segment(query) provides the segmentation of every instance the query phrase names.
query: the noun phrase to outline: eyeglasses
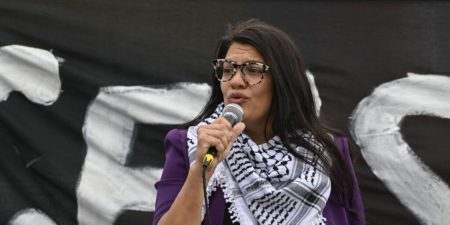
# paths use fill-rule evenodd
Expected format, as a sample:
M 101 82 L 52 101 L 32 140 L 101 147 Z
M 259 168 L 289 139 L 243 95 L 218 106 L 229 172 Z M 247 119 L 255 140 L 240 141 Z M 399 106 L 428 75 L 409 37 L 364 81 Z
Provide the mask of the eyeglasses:
M 269 66 L 262 63 L 249 61 L 242 64 L 238 64 L 232 60 L 226 59 L 215 59 L 212 63 L 217 79 L 222 82 L 227 82 L 231 80 L 237 72 L 239 68 L 241 72 L 241 76 L 245 83 L 251 86 L 261 83 L 263 79 L 265 72 L 269 71 Z

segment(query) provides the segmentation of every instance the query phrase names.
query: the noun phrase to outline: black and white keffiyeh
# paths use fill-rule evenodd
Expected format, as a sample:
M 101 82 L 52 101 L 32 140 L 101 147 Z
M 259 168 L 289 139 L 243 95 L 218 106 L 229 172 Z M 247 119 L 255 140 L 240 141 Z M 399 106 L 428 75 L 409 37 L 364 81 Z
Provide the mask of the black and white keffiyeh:
M 235 141 L 226 160 L 218 164 L 207 186 L 208 195 L 218 187 L 222 188 L 226 202 L 231 204 L 229 211 L 233 221 L 245 225 L 254 225 L 258 224 L 267 225 L 277 224 L 282 225 L 324 225 L 326 219 L 321 215 L 331 191 L 331 182 L 328 176 L 319 169 L 298 159 L 283 146 L 279 137 L 275 136 L 266 143 L 259 145 L 252 141 L 244 132 Z M 211 123 L 221 115 L 224 106 L 222 102 L 210 117 L 202 121 L 199 125 L 190 127 L 187 135 L 189 159 L 192 167 L 196 157 L 197 135 L 197 126 Z M 312 135 L 304 132 L 303 136 L 313 144 L 323 149 L 323 145 L 319 144 Z M 300 146 L 295 146 L 296 151 L 306 157 L 312 157 L 310 152 Z

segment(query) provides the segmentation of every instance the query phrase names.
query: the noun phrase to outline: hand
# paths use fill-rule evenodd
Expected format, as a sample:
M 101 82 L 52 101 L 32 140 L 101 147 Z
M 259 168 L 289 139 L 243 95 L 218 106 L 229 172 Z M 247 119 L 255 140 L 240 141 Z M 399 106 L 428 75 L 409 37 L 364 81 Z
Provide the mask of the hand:
M 204 156 L 207 152 L 209 148 L 214 147 L 217 151 L 216 155 L 208 168 L 208 171 L 213 171 L 217 164 L 226 158 L 228 155 L 233 143 L 239 135 L 245 129 L 245 125 L 241 122 L 232 127 L 230 123 L 224 118 L 220 117 L 212 123 L 208 125 L 199 126 L 197 133 L 198 140 L 197 149 L 197 156 L 196 162 L 202 164 Z

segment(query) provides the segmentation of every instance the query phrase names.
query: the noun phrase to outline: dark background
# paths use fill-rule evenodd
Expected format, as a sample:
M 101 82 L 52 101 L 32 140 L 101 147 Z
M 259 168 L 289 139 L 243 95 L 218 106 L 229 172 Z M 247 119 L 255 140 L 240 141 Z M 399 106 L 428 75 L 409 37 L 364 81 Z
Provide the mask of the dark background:
M 1 0 L 0 5 L 0 46 L 17 44 L 49 50 L 66 61 L 59 67 L 63 93 L 51 107 L 32 103 L 20 93 L 13 92 L 6 101 L 0 103 L 0 224 L 6 224 L 20 209 L 37 208 L 44 212 L 58 224 L 77 224 L 76 185 L 86 153 L 86 146 L 81 131 L 88 105 L 96 96 L 100 87 L 106 86 L 165 85 L 181 82 L 207 82 L 211 71 L 210 64 L 217 39 L 223 34 L 227 23 L 253 18 L 258 18 L 285 30 L 295 41 L 303 55 L 309 70 L 314 74 L 322 102 L 322 116 L 335 126 L 348 134 L 349 117 L 359 102 L 381 84 L 405 77 L 407 72 L 450 75 L 450 4 L 445 2 L 367 2 L 231 1 L 172 1 L 68 0 L 64 1 L 52 0 L 29 1 L 21 0 Z M 418 156 L 448 184 L 450 180 L 448 161 L 450 155 L 449 120 L 426 116 L 409 116 L 403 122 L 401 128 L 405 139 Z M 374 174 L 361 157 L 356 166 L 366 210 L 368 224 L 420 224 L 414 215 L 408 211 Z M 162 167 L 163 159 L 162 139 L 171 126 L 139 124 L 137 141 L 141 145 L 130 160 L 129 166 L 151 166 Z M 147 224 L 152 216 L 151 212 L 127 211 L 119 217 L 115 224 Z M 25 165 L 35 159 L 39 159 L 29 167 Z

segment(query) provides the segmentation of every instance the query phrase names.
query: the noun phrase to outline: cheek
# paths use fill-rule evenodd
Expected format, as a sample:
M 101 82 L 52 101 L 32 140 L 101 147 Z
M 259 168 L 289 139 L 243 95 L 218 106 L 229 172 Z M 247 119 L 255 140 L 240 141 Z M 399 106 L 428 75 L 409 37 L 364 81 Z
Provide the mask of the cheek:
M 262 100 L 264 102 L 262 108 L 263 106 L 263 109 L 266 115 L 270 109 L 272 103 L 273 93 L 272 95 L 272 90 L 270 89 L 266 89 L 266 93 L 265 91 L 264 96 Z
M 266 96 L 264 96 L 264 100 L 263 101 L 264 103 L 262 107 L 264 107 L 264 111 L 268 111 L 271 105 L 272 99 L 272 95 L 270 94 L 266 94 Z
M 225 94 L 227 89 L 226 84 L 227 83 L 220 82 L 220 88 L 223 96 L 223 100 L 226 105 L 227 103 L 227 99 L 225 99 Z
M 255 102 L 256 105 L 254 107 L 257 114 L 263 116 L 267 114 L 270 108 L 272 100 L 272 90 L 271 90 L 267 88 L 263 88 L 259 90 L 258 91 L 258 97 Z

